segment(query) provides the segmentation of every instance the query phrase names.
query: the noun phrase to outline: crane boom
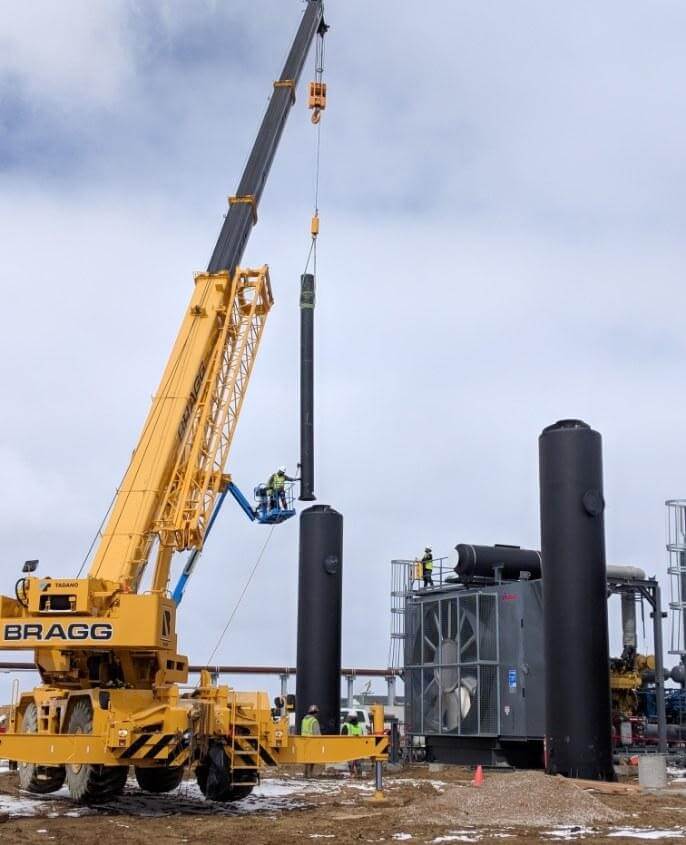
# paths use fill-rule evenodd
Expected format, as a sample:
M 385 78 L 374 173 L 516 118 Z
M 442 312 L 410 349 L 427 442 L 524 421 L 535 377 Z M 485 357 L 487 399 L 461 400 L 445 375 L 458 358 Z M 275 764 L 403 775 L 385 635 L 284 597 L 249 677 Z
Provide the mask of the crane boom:
M 238 187 L 237 195 L 233 198 L 208 266 L 208 272 L 213 273 L 222 270 L 233 272 L 240 262 L 252 228 L 257 219 L 257 208 L 285 125 L 292 105 L 295 100 L 295 90 L 311 45 L 316 35 L 325 33 L 326 27 L 323 18 L 323 0 L 308 0 L 304 15 L 279 79 L 274 84 L 274 91 Z
M 272 95 L 235 196 L 230 198 L 228 211 L 206 273 L 197 275 L 191 300 L 137 446 L 117 494 L 90 569 L 91 577 L 126 583 L 128 589 L 137 590 L 155 539 L 160 538 L 152 589 L 163 592 L 167 587 L 171 557 L 175 551 L 201 548 L 216 499 L 229 482 L 223 472 L 264 325 L 272 300 L 267 272 L 240 271 L 238 266 L 257 216 L 257 208 L 290 110 L 295 98 L 295 90 L 313 39 L 326 31 L 321 0 L 309 0 L 285 64 Z
M 89 573 L 91 577 L 124 582 L 129 589 L 137 589 L 155 537 L 160 539 L 152 588 L 163 592 L 167 586 L 171 556 L 176 551 L 201 547 L 217 496 L 230 481 L 223 472 L 269 310 L 273 302 L 267 267 L 254 271 L 238 269 L 231 278 L 227 272 L 197 275 L 193 295 L 131 462 L 120 487 Z

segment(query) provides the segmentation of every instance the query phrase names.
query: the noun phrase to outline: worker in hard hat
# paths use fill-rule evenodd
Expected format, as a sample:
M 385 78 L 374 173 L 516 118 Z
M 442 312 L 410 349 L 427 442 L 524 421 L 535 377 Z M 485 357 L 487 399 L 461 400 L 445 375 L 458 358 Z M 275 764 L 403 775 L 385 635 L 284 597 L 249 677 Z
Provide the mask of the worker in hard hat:
M 432 550 L 430 547 L 426 547 L 423 557 L 421 559 L 421 563 L 423 583 L 424 587 L 433 586 L 432 574 L 433 568 L 433 561 Z
M 285 485 L 288 480 L 290 482 L 298 480 L 287 475 L 285 466 L 280 466 L 270 477 L 267 483 L 267 494 L 269 497 L 271 511 L 276 509 L 280 506 L 283 510 L 287 510 L 287 502 L 286 498 Z
M 313 704 L 308 708 L 308 712 L 303 718 L 301 724 L 301 736 L 316 736 L 321 735 L 321 730 L 318 717 L 319 709 L 317 705 Z M 309 778 L 313 777 L 315 765 L 309 763 L 304 765 L 304 774 L 305 778 Z
M 363 736 L 363 729 L 359 722 L 358 717 L 356 713 L 350 713 L 341 728 L 341 734 L 349 736 Z M 362 766 L 360 758 L 348 762 L 349 773 L 351 778 L 362 777 Z

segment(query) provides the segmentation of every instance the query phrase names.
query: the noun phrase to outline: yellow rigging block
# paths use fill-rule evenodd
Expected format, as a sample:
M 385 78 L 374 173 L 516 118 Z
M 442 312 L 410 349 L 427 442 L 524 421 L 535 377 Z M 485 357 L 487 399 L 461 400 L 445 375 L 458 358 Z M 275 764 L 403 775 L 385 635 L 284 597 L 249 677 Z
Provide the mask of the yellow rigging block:
M 309 82 L 309 94 L 308 107 L 313 110 L 312 119 L 312 123 L 316 124 L 320 122 L 321 116 L 321 112 L 326 109 L 327 97 L 327 84 L 321 81 Z

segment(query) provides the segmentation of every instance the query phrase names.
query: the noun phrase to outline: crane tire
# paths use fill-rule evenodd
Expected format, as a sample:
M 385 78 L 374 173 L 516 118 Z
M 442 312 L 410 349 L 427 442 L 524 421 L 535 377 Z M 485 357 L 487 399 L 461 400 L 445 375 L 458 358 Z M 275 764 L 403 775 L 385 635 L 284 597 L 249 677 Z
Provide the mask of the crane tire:
M 66 765 L 66 780 L 70 795 L 73 800 L 87 804 L 105 802 L 121 794 L 124 789 L 128 773 L 128 766 L 109 766 L 90 764 Z M 84 697 L 78 700 L 71 711 L 66 733 L 92 733 L 92 722 L 93 714 L 90 700 Z
M 37 794 L 47 794 L 57 791 L 63 786 L 66 775 L 65 766 L 43 766 L 32 763 L 17 762 L 20 788 L 29 792 Z M 37 706 L 33 701 L 28 704 L 22 719 L 22 733 L 37 733 L 38 725 Z
M 135 774 L 138 784 L 142 790 L 157 794 L 170 792 L 176 789 L 182 783 L 184 772 L 184 766 L 175 766 L 177 767 L 153 768 L 149 768 L 135 767 Z
M 253 784 L 233 784 L 228 786 L 220 793 L 207 800 L 212 800 L 217 802 L 226 803 L 239 801 L 249 796 L 253 789 Z M 196 779 L 199 787 L 203 795 L 207 798 L 207 786 L 209 767 L 208 763 L 200 762 L 196 768 Z

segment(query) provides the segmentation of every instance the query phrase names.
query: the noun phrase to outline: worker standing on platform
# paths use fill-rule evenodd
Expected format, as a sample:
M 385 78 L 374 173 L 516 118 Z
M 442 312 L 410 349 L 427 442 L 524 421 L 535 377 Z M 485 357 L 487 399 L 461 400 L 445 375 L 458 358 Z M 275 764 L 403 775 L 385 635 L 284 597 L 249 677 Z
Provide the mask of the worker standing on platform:
M 426 547 L 424 555 L 421 560 L 423 583 L 424 587 L 433 586 L 432 574 L 433 568 L 433 559 L 431 547 Z
M 352 713 L 347 716 L 346 721 L 341 728 L 341 734 L 349 736 L 363 736 L 363 730 L 356 713 Z M 362 777 L 362 769 L 361 760 L 356 759 L 348 762 L 349 773 L 351 778 L 358 777 Z
M 314 704 L 309 707 L 307 715 L 302 719 L 301 726 L 301 736 L 316 736 L 321 735 L 321 730 L 318 718 L 319 710 L 318 705 Z M 304 774 L 305 778 L 311 778 L 314 773 L 314 764 L 309 763 L 304 765 Z
M 271 475 L 267 483 L 267 492 L 270 502 L 270 509 L 275 509 L 280 506 L 283 510 L 287 510 L 287 505 L 285 489 L 285 484 L 287 481 L 291 482 L 298 480 L 287 475 L 285 466 L 280 466 L 278 470 Z

